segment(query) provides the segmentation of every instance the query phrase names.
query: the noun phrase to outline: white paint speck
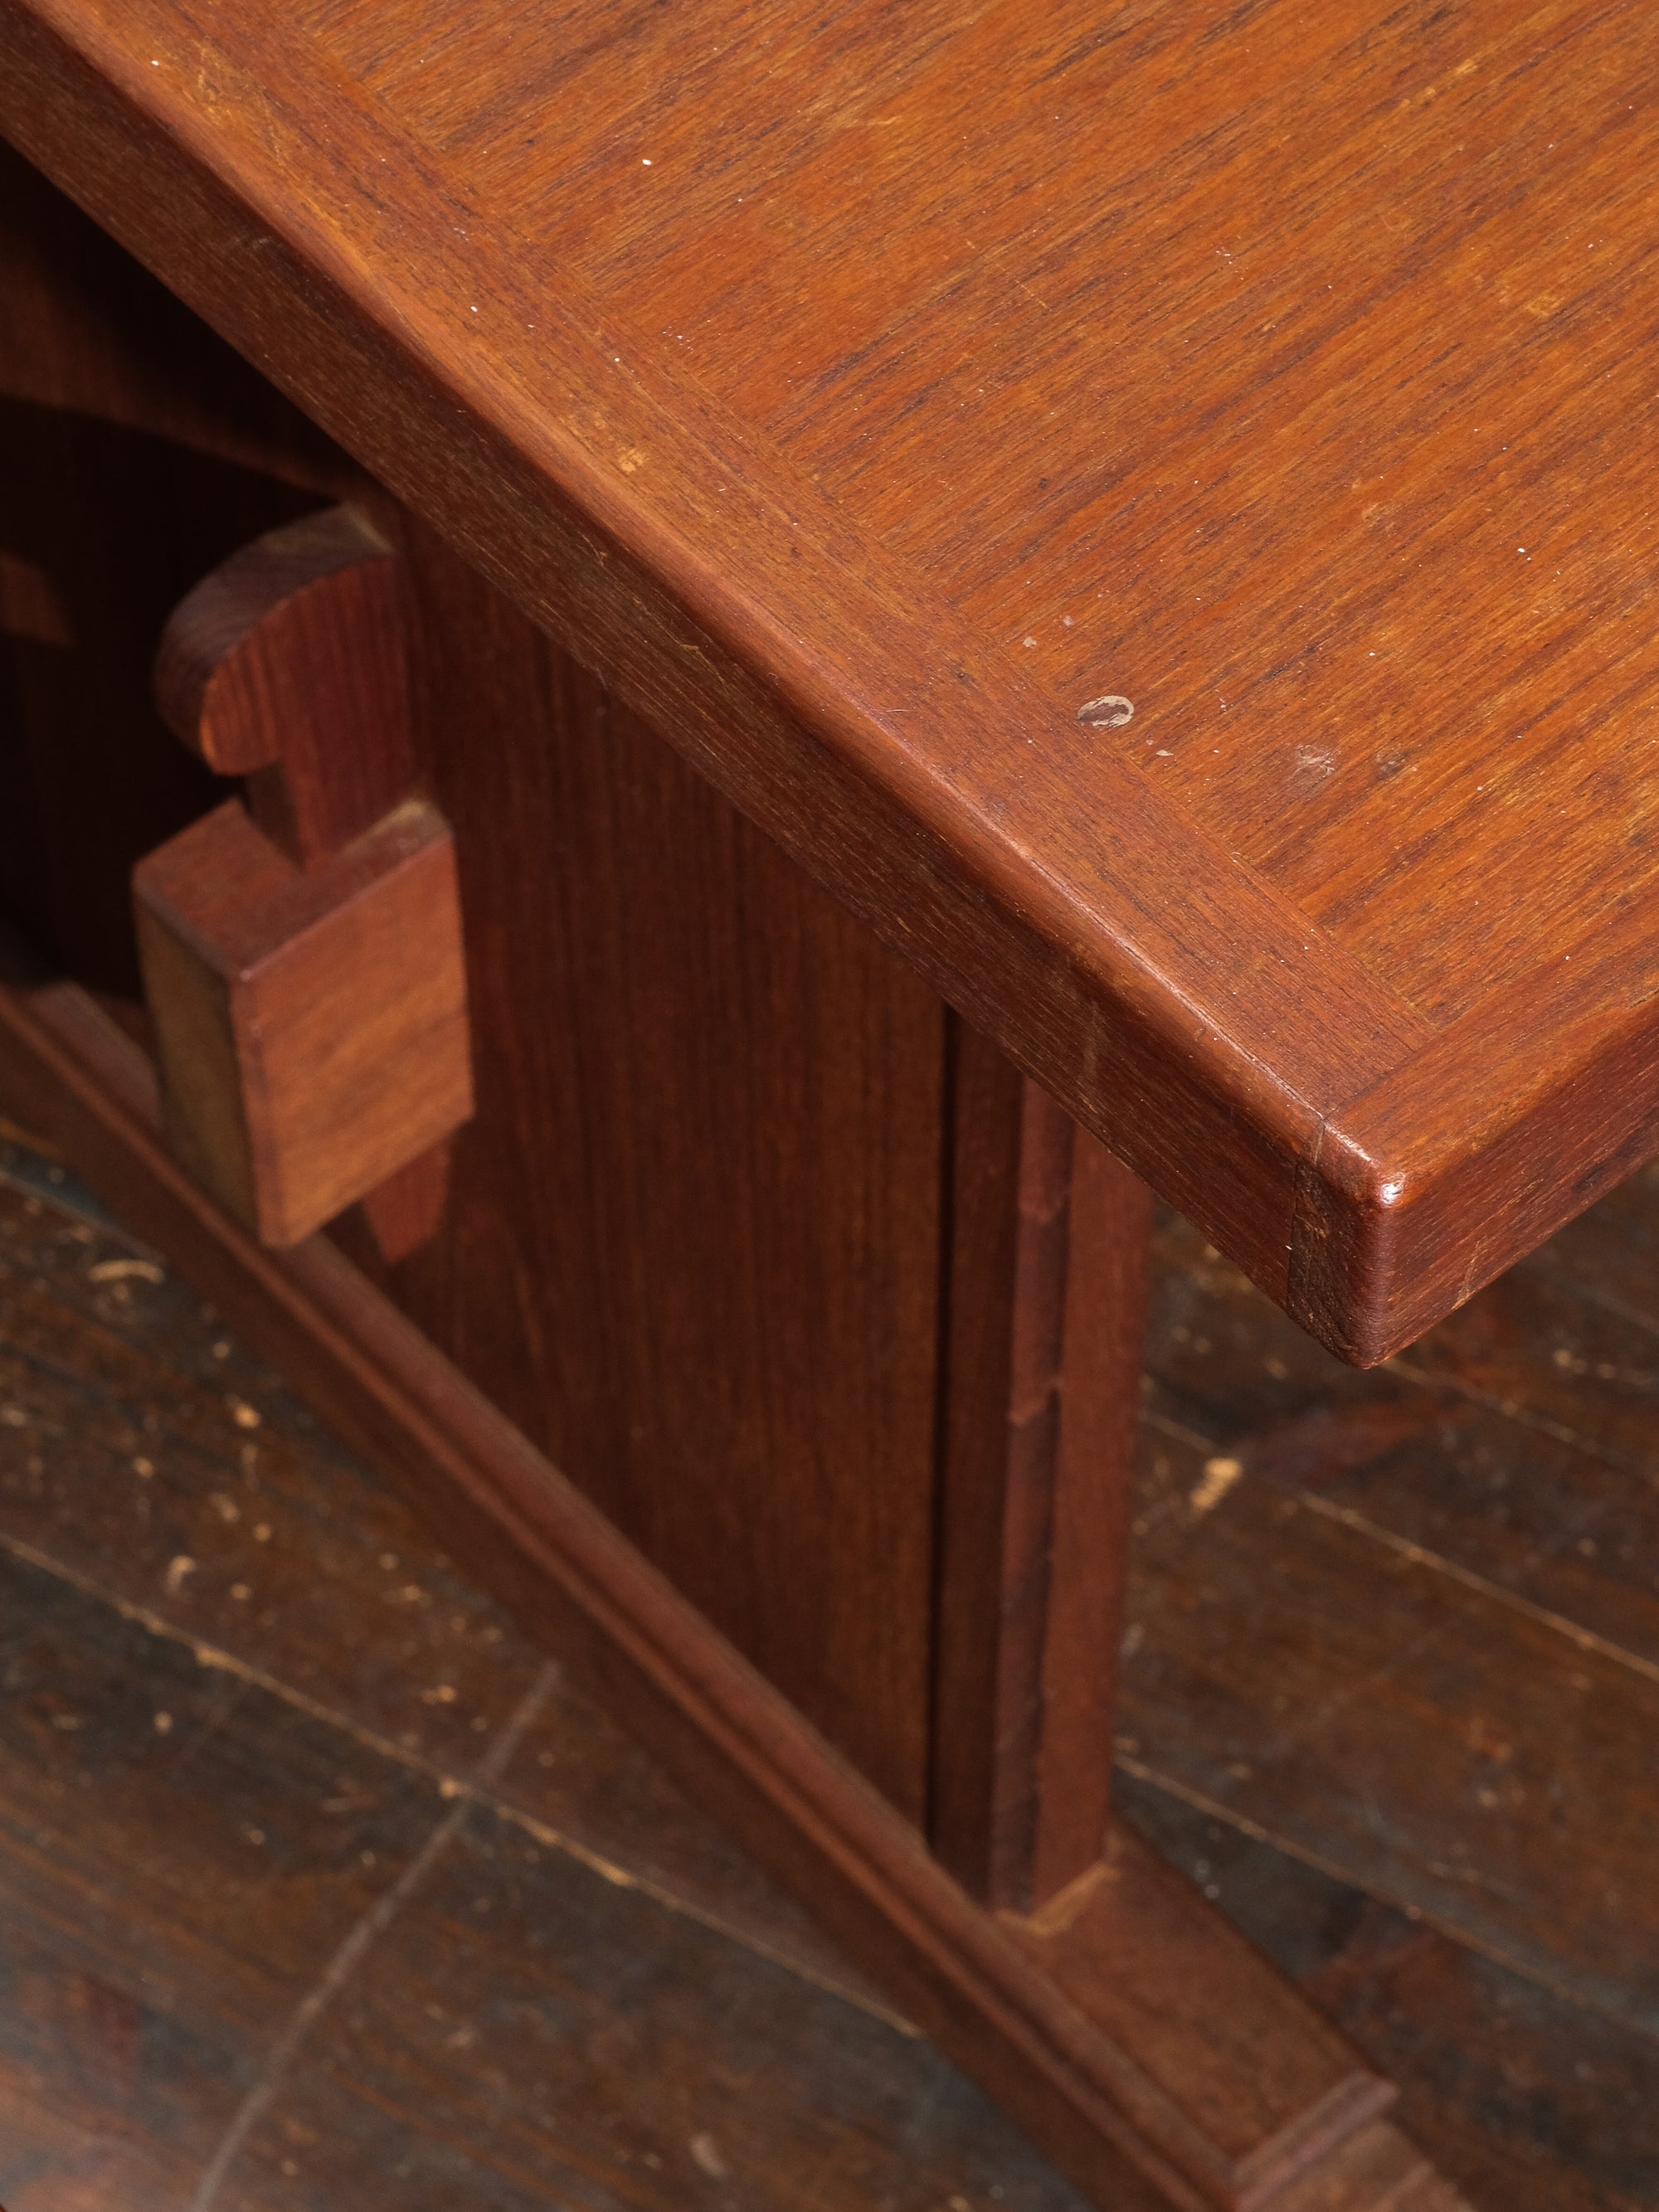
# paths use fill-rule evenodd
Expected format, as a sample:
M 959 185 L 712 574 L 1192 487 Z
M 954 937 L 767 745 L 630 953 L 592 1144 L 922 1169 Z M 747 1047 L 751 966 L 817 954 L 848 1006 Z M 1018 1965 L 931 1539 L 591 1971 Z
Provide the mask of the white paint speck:
M 691 2137 L 689 2146 L 692 2158 L 702 2169 L 713 2179 L 722 2179 L 728 2178 L 730 2170 L 712 2136 L 704 2130 Z
M 1197 1513 L 1207 1512 L 1220 1502 L 1243 1474 L 1243 1465 L 1237 1458 L 1214 1456 L 1205 1462 L 1201 1480 L 1190 1494 L 1189 1503 Z

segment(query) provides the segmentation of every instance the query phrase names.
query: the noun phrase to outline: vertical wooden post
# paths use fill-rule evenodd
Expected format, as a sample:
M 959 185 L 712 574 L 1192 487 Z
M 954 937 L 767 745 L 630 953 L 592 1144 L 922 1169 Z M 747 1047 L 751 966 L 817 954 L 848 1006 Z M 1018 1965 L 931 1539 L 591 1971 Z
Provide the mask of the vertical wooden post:
M 956 1022 L 951 1033 L 938 1476 L 938 1544 L 930 1835 L 936 1852 L 963 1883 L 990 1905 L 1030 1911 L 1095 1863 L 1104 1845 L 1109 1814 L 1112 1724 L 1145 1312 L 1151 1199 L 1144 1186 L 987 1044 Z

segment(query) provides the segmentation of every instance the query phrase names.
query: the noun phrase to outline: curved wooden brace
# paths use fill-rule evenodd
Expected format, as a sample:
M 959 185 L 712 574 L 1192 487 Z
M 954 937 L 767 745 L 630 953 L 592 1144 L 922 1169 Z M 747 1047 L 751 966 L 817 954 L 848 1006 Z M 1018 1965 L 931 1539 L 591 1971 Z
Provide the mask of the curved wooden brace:
M 249 777 L 248 809 L 261 829 L 302 869 L 315 866 L 370 828 L 414 783 L 404 617 L 393 553 L 354 509 L 339 506 L 265 534 L 212 571 L 179 605 L 165 629 L 155 667 L 157 704 L 170 729 L 219 774 Z

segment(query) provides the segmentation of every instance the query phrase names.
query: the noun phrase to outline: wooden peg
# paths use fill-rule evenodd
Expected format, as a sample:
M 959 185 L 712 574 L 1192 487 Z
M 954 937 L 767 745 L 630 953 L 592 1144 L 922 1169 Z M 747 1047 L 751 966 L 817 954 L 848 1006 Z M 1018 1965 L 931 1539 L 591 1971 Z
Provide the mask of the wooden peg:
M 161 1071 L 165 1122 L 173 1152 L 228 1210 L 270 1244 L 285 1248 L 394 1180 L 388 1204 L 409 1199 L 410 1170 L 471 1115 L 464 969 L 453 839 L 434 808 L 411 799 L 323 866 L 300 871 L 234 800 L 148 856 L 134 874 L 139 946 Z M 408 1249 L 411 1224 L 404 1205 L 393 1235 Z M 416 1231 L 433 1226 L 430 1190 Z
M 173 1147 L 227 1208 L 270 1244 L 290 1245 L 358 1200 L 385 1259 L 398 1261 L 433 1234 L 447 1193 L 450 1134 L 472 1111 L 460 926 L 453 842 L 441 815 L 415 797 L 403 608 L 394 556 L 360 514 L 339 507 L 269 533 L 226 561 L 182 601 L 165 629 L 155 670 L 158 703 L 171 728 L 216 771 L 246 778 L 246 793 L 149 856 L 135 872 L 138 939 Z

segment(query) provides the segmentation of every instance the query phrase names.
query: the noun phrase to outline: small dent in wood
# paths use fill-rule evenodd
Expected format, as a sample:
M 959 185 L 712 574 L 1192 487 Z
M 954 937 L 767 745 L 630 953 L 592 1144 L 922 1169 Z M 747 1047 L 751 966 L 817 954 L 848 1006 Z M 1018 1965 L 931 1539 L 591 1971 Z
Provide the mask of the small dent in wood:
M 1084 703 L 1078 710 L 1078 720 L 1087 726 L 1097 728 L 1114 728 L 1124 726 L 1133 719 L 1135 710 L 1132 701 L 1121 695 L 1104 695 Z

